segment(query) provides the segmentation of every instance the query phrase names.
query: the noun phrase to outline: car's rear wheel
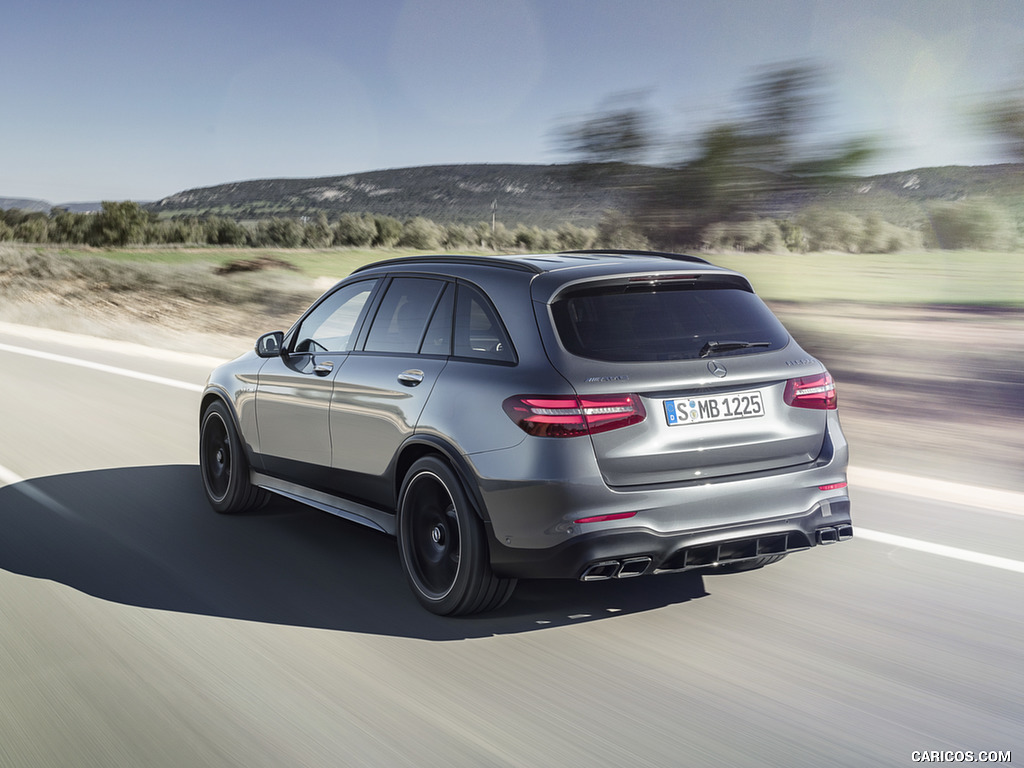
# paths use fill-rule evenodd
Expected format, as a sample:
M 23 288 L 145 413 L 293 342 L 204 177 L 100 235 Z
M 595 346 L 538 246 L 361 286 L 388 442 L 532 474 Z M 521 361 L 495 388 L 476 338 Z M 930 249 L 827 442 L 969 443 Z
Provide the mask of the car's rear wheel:
M 249 465 L 227 407 L 221 401 L 214 401 L 206 408 L 201 419 L 200 438 L 200 466 L 204 489 L 210 505 L 218 512 L 230 514 L 251 510 L 261 506 L 267 501 L 268 495 L 266 491 L 252 485 L 249 480 Z
M 440 615 L 462 615 L 492 610 L 505 603 L 512 594 L 516 581 L 495 576 L 490 567 L 488 549 L 482 522 L 471 505 L 458 478 L 448 464 L 438 457 L 428 456 L 415 461 L 404 479 L 399 498 L 397 528 L 399 550 L 403 570 L 417 599 L 427 610 Z

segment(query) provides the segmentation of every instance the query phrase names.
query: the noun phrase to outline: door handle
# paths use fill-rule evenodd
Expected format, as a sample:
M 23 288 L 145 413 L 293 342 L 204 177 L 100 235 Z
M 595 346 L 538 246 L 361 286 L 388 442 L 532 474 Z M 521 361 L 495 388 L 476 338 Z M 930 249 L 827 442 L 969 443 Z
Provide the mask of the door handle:
M 424 371 L 417 369 L 409 369 L 399 374 L 397 378 L 399 382 L 406 386 L 416 386 L 422 382 L 424 378 Z
M 329 360 L 315 365 L 313 369 L 314 373 L 320 376 L 324 376 L 332 372 L 334 367 L 334 362 Z

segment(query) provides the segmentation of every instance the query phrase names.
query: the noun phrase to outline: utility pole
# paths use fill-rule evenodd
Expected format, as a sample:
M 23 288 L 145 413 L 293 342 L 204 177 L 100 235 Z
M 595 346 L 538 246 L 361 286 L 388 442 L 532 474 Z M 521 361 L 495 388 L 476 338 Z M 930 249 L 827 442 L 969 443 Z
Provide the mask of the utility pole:
M 495 232 L 496 222 L 496 208 L 497 202 L 495 198 L 492 202 L 492 212 L 491 231 L 493 236 Z

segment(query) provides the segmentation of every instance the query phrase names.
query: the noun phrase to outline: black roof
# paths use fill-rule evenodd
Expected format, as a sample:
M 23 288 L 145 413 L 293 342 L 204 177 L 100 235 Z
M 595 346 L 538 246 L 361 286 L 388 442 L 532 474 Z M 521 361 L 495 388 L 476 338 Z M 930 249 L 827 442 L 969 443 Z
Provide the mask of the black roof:
M 498 267 L 540 274 L 556 269 L 613 262 L 621 263 L 633 259 L 649 261 L 661 260 L 709 265 L 707 260 L 692 255 L 655 251 L 612 249 L 588 249 L 567 251 L 545 254 L 497 255 L 418 255 L 392 258 L 365 265 L 356 269 L 354 273 L 374 268 L 413 264 L 451 264 Z

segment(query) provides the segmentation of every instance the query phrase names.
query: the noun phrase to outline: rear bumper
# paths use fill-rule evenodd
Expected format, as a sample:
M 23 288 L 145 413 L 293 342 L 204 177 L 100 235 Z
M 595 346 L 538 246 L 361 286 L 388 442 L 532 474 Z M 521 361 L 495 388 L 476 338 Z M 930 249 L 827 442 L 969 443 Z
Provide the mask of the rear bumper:
M 490 541 L 492 567 L 499 575 L 529 578 L 573 578 L 618 577 L 685 570 L 791 552 L 852 537 L 849 496 L 845 489 L 848 447 L 837 420 L 833 416 L 820 456 L 806 465 L 668 486 L 613 488 L 605 483 L 587 441 L 556 440 L 468 457 L 472 461 Z M 580 523 L 581 519 L 604 515 L 622 518 Z
M 551 548 L 538 550 L 513 549 L 491 538 L 492 567 L 498 575 L 522 578 L 566 578 L 586 581 L 685 571 L 723 564 L 736 563 L 768 555 L 786 554 L 847 540 L 853 536 L 849 498 L 837 497 L 822 502 L 800 514 L 737 525 L 671 534 L 660 534 L 635 527 L 582 534 Z

